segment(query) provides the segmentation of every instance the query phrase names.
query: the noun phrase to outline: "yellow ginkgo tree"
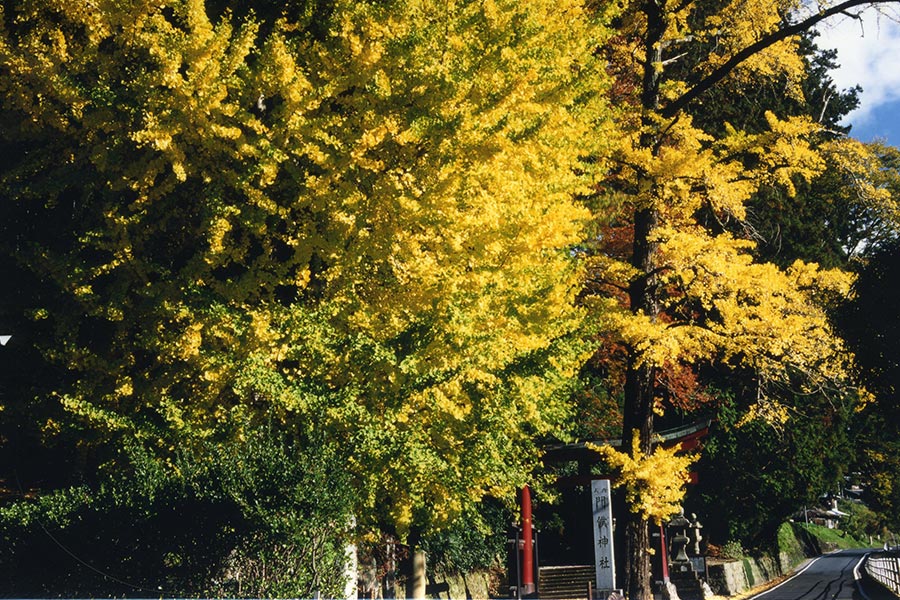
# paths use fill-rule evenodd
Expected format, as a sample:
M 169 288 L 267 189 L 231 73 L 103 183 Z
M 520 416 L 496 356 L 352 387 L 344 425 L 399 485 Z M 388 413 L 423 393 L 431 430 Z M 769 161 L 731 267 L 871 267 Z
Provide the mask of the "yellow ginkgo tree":
M 584 352 L 575 340 L 582 313 L 573 302 L 581 275 L 569 249 L 590 215 L 574 198 L 588 194 L 613 136 L 594 134 L 608 120 L 607 77 L 597 51 L 609 35 L 600 16 L 573 0 L 520 0 L 285 3 L 283 9 L 249 17 L 241 3 L 218 2 L 213 15 L 201 0 L 30 0 L 0 5 L 0 125 L 3 131 L 2 216 L 16 234 L 1 241 L 4 258 L 38 284 L 14 311 L 26 317 L 57 377 L 42 382 L 44 402 L 57 402 L 100 441 L 134 437 L 163 456 L 200 439 L 239 444 L 246 429 L 264 423 L 291 431 L 321 430 L 341 449 L 357 487 L 360 515 L 380 519 L 399 532 L 446 521 L 486 495 L 511 497 L 538 460 L 537 437 L 553 432 L 567 416 L 566 395 Z
M 684 491 L 690 475 L 688 470 L 694 459 L 690 455 L 680 454 L 682 446 L 678 445 L 668 448 L 657 445 L 650 454 L 644 454 L 641 450 L 638 432 L 634 432 L 630 452 L 620 452 L 608 445 L 601 445 L 589 443 L 588 447 L 599 454 L 616 475 L 614 486 L 623 488 L 626 502 L 630 511 L 645 520 L 661 524 L 679 511 L 684 495 Z
M 776 420 L 787 416 L 778 400 L 783 388 L 795 393 L 853 394 L 846 382 L 851 358 L 828 320 L 828 306 L 848 293 L 852 277 L 799 261 L 785 269 L 758 260 L 753 251 L 755 241 L 747 226 L 747 202 L 763 187 L 776 187 L 790 196 L 797 181 L 815 177 L 825 169 L 825 146 L 819 143 L 821 127 L 813 117 L 766 113 L 764 126 L 750 131 L 721 122 L 714 136 L 693 123 L 692 115 L 704 110 L 705 93 L 724 81 L 746 87 L 776 81 L 785 94 L 799 97 L 806 67 L 799 50 L 799 34 L 832 15 L 863 9 L 873 3 L 856 1 L 807 3 L 773 0 L 738 0 L 715 3 L 693 1 L 639 0 L 625 3 L 613 41 L 604 48 L 616 83 L 610 91 L 621 111 L 615 119 L 622 143 L 616 148 L 607 182 L 598 190 L 597 233 L 585 246 L 590 264 L 585 297 L 600 325 L 604 342 L 618 344 L 623 350 L 624 440 L 638 440 L 627 452 L 633 462 L 654 452 L 654 414 L 660 409 L 667 373 L 679 369 L 694 371 L 703 364 L 754 374 L 758 399 L 753 414 Z M 631 600 L 651 599 L 647 513 L 640 511 L 630 517 L 622 516 L 626 540 L 623 587 Z

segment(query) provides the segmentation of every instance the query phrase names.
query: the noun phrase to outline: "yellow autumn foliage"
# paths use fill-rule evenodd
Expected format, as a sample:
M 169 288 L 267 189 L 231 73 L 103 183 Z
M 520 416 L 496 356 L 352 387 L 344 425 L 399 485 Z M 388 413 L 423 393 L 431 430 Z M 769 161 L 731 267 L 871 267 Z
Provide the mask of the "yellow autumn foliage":
M 631 512 L 641 516 L 645 520 L 650 520 L 658 524 L 670 518 L 673 514 L 677 513 L 683 499 L 689 476 L 688 470 L 694 459 L 688 455 L 679 455 L 680 445 L 668 449 L 658 444 L 650 454 L 644 454 L 640 448 L 640 441 L 636 431 L 629 452 L 620 451 L 608 445 L 587 444 L 589 448 L 601 455 L 605 461 L 617 473 L 613 486 L 625 489 L 625 498 Z
M 130 435 L 163 449 L 198 438 L 241 440 L 247 427 L 269 419 L 288 427 L 324 429 L 346 453 L 363 508 L 381 508 L 401 532 L 419 522 L 443 523 L 486 494 L 511 496 L 538 461 L 537 437 L 557 434 L 568 414 L 567 394 L 587 352 L 579 339 L 588 309 L 605 335 L 629 348 L 632 369 L 712 361 L 752 370 L 774 385 L 800 378 L 809 392 L 841 380 L 850 360 L 826 319 L 827 304 L 848 291 L 849 276 L 799 262 L 785 270 L 753 259 L 753 242 L 733 232 L 747 217 L 746 202 L 764 185 L 794 192 L 794 183 L 836 164 L 884 214 L 898 214 L 866 148 L 847 141 L 819 144 L 814 120 L 766 114 L 764 131 L 748 132 L 725 124 L 721 137 L 702 132 L 686 112 L 665 114 L 700 79 L 778 27 L 791 2 L 740 0 L 714 5 L 686 0 L 653 15 L 649 3 L 563 0 L 400 0 L 392 2 L 337 0 L 328 13 L 299 18 L 287 5 L 273 16 L 211 16 L 201 0 L 30 0 L 0 6 L 0 123 L 10 139 L 0 183 L 15 218 L 47 225 L 9 253 L 54 292 L 26 310 L 50 332 L 43 355 L 66 373 L 50 397 L 105 436 Z M 583 261 L 576 250 L 590 221 L 620 224 L 643 210 L 654 216 L 646 264 L 612 253 Z M 680 458 L 660 452 L 620 462 L 640 513 L 662 519 L 677 485 L 646 482 L 654 466 L 680 474 Z M 792 37 L 751 56 L 729 75 L 740 84 L 780 80 L 793 95 L 804 67 Z M 575 301 L 586 275 L 618 289 L 620 295 Z M 647 308 L 619 300 L 646 281 L 657 296 Z M 682 67 L 690 43 L 703 51 Z M 620 106 L 609 106 L 611 93 L 626 97 Z
M 653 258 L 659 295 L 658 306 L 664 317 L 623 305 L 608 304 L 596 315 L 606 330 L 614 333 L 634 354 L 634 364 L 661 367 L 681 361 L 691 363 L 714 361 L 754 369 L 763 380 L 787 381 L 798 371 L 809 377 L 808 387 L 827 388 L 847 374 L 848 356 L 839 338 L 833 332 L 826 313 L 833 301 L 849 294 L 851 274 L 799 262 L 786 270 L 753 259 L 754 241 L 724 231 L 716 232 L 696 220 L 697 211 L 708 210 L 724 222 L 744 220 L 746 201 L 763 185 L 780 185 L 791 193 L 793 177 L 814 177 L 826 163 L 810 142 L 818 127 L 807 119 L 780 120 L 768 114 L 769 131 L 753 135 L 733 130 L 719 141 L 693 130 L 686 116 L 668 130 L 665 144 L 654 157 L 634 145 L 636 137 L 627 138 L 623 158 L 635 170 L 628 176 L 648 181 L 648 187 L 631 200 L 636 206 L 652 209 L 660 220 L 647 239 L 656 246 Z M 628 260 L 600 256 L 591 261 L 592 276 L 625 289 L 645 275 Z M 753 156 L 754 169 L 748 169 L 740 157 Z
M 891 213 L 883 190 L 891 187 L 871 169 L 873 153 L 822 128 L 819 116 L 795 116 L 806 103 L 803 87 L 809 80 L 799 32 L 834 6 L 827 2 L 807 4 L 790 0 L 750 0 L 659 2 L 625 0 L 612 43 L 604 49 L 616 83 L 611 92 L 625 109 L 613 116 L 618 129 L 608 177 L 594 197 L 595 235 L 584 243 L 589 272 L 585 295 L 603 342 L 616 344 L 616 353 L 599 350 L 622 360 L 619 388 L 623 396 L 624 439 L 639 431 L 634 451 L 623 458 L 607 451 L 625 471 L 636 472 L 646 458 L 636 450 L 653 446 L 653 419 L 681 389 L 669 376 L 684 368 L 688 388 L 712 370 L 720 377 L 732 369 L 749 390 L 758 387 L 755 400 L 748 391 L 740 400 L 751 407 L 747 419 L 763 418 L 778 426 L 789 414 L 783 399 L 798 403 L 811 395 L 855 403 L 858 396 L 851 377 L 853 358 L 831 326 L 828 310 L 849 293 L 852 275 L 799 261 L 783 268 L 761 259 L 751 203 L 772 194 L 791 199 L 812 180 L 839 171 L 844 179 L 835 203 L 857 193 L 867 208 L 882 205 L 881 214 Z M 674 509 L 652 510 L 653 496 L 668 497 L 668 491 L 650 492 L 644 475 L 631 477 L 630 502 L 638 517 L 626 523 L 626 596 L 642 599 L 651 597 L 646 519 L 665 517 Z M 729 95 L 746 91 L 753 101 L 731 103 Z M 754 102 L 770 89 L 780 100 Z
M 589 212 L 574 199 L 592 191 L 614 140 L 593 134 L 612 112 L 604 95 L 609 82 L 596 51 L 610 31 L 578 0 L 338 2 L 312 26 L 288 8 L 271 17 L 210 16 L 201 0 L 95 0 L 96 10 L 54 0 L 36 0 L 0 8 L 0 120 L 22 151 L 0 181 L 20 212 L 60 224 L 62 251 L 51 233 L 38 237 L 17 257 L 57 290 L 65 311 L 42 305 L 55 333 L 43 350 L 48 361 L 65 366 L 72 382 L 59 382 L 58 398 L 69 412 L 110 439 L 126 434 L 162 450 L 198 438 L 241 440 L 244 428 L 269 419 L 289 427 L 324 429 L 344 451 L 358 486 L 361 512 L 392 518 L 401 532 L 412 523 L 442 523 L 488 493 L 510 496 L 526 480 L 539 455 L 533 436 L 557 431 L 567 415 L 566 395 L 585 352 L 576 338 L 583 314 L 575 304 L 581 269 L 568 248 L 580 240 Z M 76 219 L 60 218 L 57 209 L 74 205 Z
M 821 142 L 821 126 L 809 117 L 784 117 L 766 111 L 762 130 L 748 131 L 723 122 L 721 136 L 702 131 L 680 102 L 702 78 L 711 75 L 743 50 L 784 27 L 783 12 L 798 7 L 768 0 L 738 0 L 718 6 L 693 1 L 656 7 L 642 2 L 629 3 L 611 54 L 623 64 L 617 68 L 624 85 L 633 85 L 635 108 L 642 110 L 639 120 L 629 113 L 616 116 L 623 133 L 613 155 L 615 194 L 594 214 L 600 227 L 635 223 L 638 215 L 652 218 L 648 230 L 635 232 L 641 256 L 609 253 L 590 258 L 591 279 L 614 291 L 603 302 L 591 301 L 599 327 L 629 350 L 629 369 L 653 369 L 675 364 L 717 364 L 753 372 L 759 377 L 761 393 L 784 385 L 801 394 L 846 388 L 852 359 L 832 329 L 827 313 L 836 300 L 849 294 L 852 275 L 799 262 L 784 270 L 754 258 L 755 242 L 748 221 L 747 204 L 762 188 L 777 188 L 789 197 L 796 193 L 795 182 L 813 179 L 840 162 L 836 155 L 842 147 L 848 163 L 839 168 L 859 181 L 874 181 L 873 173 L 861 175 L 870 159 L 861 145 L 845 140 Z M 755 52 L 726 74 L 733 87 L 777 81 L 795 95 L 806 68 L 794 36 Z M 884 191 L 861 183 L 858 189 L 872 207 L 884 201 Z M 626 57 L 646 57 L 657 61 L 652 66 Z

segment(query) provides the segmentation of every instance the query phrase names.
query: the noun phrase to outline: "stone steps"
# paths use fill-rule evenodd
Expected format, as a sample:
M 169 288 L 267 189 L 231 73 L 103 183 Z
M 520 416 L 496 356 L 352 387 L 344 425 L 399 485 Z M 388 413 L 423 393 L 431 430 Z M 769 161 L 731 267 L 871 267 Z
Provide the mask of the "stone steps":
M 541 599 L 554 600 L 588 600 L 589 589 L 592 589 L 595 584 L 595 569 L 593 565 L 575 565 L 573 566 L 555 566 L 541 567 L 539 571 L 538 594 Z

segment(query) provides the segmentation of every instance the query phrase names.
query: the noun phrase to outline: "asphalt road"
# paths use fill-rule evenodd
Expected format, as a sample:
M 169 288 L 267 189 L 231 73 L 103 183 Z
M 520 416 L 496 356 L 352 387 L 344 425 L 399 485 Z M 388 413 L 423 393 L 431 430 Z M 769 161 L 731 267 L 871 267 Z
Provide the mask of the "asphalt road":
M 898 600 L 879 585 L 858 578 L 860 572 L 856 569 L 868 550 L 847 550 L 817 557 L 796 574 L 779 585 L 753 597 L 752 600 Z

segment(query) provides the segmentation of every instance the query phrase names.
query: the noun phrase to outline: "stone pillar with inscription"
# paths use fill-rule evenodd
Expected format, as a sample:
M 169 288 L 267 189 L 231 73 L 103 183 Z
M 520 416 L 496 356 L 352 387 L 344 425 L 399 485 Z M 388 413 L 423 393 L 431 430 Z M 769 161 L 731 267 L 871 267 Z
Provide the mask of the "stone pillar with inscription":
M 593 480 L 591 484 L 591 492 L 593 519 L 593 532 L 595 556 L 596 586 L 597 597 L 605 598 L 616 589 L 615 582 L 615 565 L 613 547 L 613 523 L 611 506 L 610 485 L 610 480 Z

